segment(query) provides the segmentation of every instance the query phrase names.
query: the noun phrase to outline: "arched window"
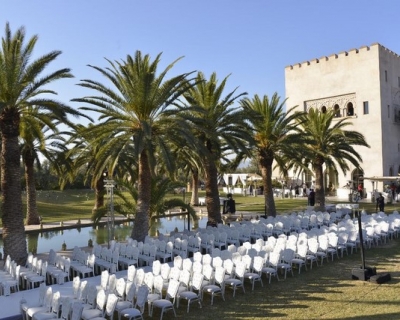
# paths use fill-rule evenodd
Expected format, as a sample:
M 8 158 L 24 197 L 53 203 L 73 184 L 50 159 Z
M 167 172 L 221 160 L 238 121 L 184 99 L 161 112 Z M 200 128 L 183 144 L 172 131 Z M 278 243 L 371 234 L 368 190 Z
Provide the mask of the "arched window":
M 353 116 L 354 114 L 354 108 L 352 103 L 350 102 L 349 102 L 346 107 L 347 115 L 348 116 Z
M 326 113 L 327 111 L 327 110 L 326 106 L 322 106 L 321 111 L 322 113 Z
M 340 108 L 338 104 L 335 104 L 334 109 L 335 117 L 339 117 L 341 116 L 340 112 Z

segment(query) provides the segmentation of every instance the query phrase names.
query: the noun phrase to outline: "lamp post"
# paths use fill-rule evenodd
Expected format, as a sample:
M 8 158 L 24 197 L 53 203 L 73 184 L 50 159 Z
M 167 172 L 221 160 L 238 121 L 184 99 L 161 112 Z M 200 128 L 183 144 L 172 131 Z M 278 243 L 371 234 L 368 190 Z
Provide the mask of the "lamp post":
M 107 226 L 108 244 L 108 248 L 110 248 L 110 241 L 115 238 L 114 237 L 114 223 L 115 221 L 114 216 L 113 195 L 113 190 L 115 185 L 115 181 L 112 179 L 106 179 L 104 180 L 105 184 L 105 187 L 107 191 L 108 201 L 107 222 Z

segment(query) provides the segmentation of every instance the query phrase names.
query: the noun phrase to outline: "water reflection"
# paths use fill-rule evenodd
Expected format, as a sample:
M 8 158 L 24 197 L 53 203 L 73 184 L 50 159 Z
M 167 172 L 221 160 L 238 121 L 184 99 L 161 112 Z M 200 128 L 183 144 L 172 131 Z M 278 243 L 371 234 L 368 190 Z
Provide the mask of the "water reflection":
M 51 248 L 59 252 L 64 240 L 69 250 L 75 246 L 83 247 L 88 245 L 88 240 L 91 239 L 94 244 L 106 244 L 108 240 L 107 224 L 103 226 L 91 227 L 80 227 L 73 229 L 58 230 L 37 232 L 38 233 L 30 233 L 26 235 L 28 251 L 35 254 L 48 252 Z M 181 231 L 187 228 L 187 219 L 184 217 L 173 217 L 169 220 L 166 218 L 155 220 L 150 228 L 149 233 L 152 237 L 156 235 L 157 230 L 161 233 L 169 233 L 176 228 Z M 131 222 L 126 222 L 115 225 L 114 233 L 116 241 L 123 241 L 131 235 L 133 223 Z M 205 227 L 207 219 L 203 217 L 191 222 L 191 228 L 196 229 L 200 227 Z M 3 242 L 0 237 L 0 252 L 3 252 Z

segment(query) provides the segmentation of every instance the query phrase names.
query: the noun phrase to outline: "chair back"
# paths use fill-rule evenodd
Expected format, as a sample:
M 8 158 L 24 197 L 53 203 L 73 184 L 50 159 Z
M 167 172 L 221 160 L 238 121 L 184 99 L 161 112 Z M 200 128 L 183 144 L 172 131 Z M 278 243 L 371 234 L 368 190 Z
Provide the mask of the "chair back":
M 126 285 L 125 297 L 126 301 L 131 302 L 133 305 L 133 301 L 135 297 L 136 291 L 136 287 L 134 283 L 132 282 L 127 282 Z
M 116 287 L 115 291 L 118 297 L 123 299 L 125 294 L 125 291 L 126 283 L 124 278 L 119 278 L 116 283 Z
M 142 314 L 144 311 L 145 305 L 147 301 L 147 299 L 149 292 L 148 287 L 145 285 L 143 285 L 139 287 L 137 295 L 136 303 L 135 307 L 140 309 Z
M 96 299 L 96 309 L 101 310 L 103 312 L 104 312 L 104 308 L 106 303 L 107 297 L 105 290 L 101 289 L 100 289 L 97 294 Z
M 51 312 L 57 315 L 58 316 L 60 308 L 60 301 L 61 295 L 59 291 L 57 291 L 57 292 L 53 294 L 53 296 L 51 308 Z
M 154 286 L 154 293 L 162 295 L 164 281 L 161 275 L 159 275 L 154 278 L 153 288 Z
M 69 319 L 69 317 L 71 310 L 71 302 L 70 298 L 66 297 L 62 297 L 60 301 L 61 307 L 61 312 L 60 319 L 67 320 Z
M 82 316 L 82 312 L 84 307 L 82 303 L 78 301 L 77 301 L 73 303 L 72 308 L 72 313 L 70 319 L 71 320 L 80 320 Z
M 128 268 L 127 275 L 127 279 L 129 282 L 133 282 L 135 278 L 136 274 L 136 269 L 135 265 L 130 265 Z
M 107 300 L 105 311 L 105 316 L 107 316 L 110 320 L 111 318 L 112 320 L 116 305 L 118 301 L 118 297 L 114 294 L 109 294 Z
M 173 299 L 174 302 L 177 294 L 179 287 L 179 281 L 178 281 L 174 279 L 170 279 L 167 290 L 167 293 L 166 298 L 169 299 Z
M 52 303 L 53 292 L 52 291 L 52 287 L 48 287 L 46 293 L 44 300 L 44 307 L 45 307 L 47 312 L 50 312 Z
M 198 273 L 194 273 L 192 279 L 192 284 L 191 286 L 193 290 L 200 291 L 201 289 L 204 277 L 204 275 L 200 273 L 196 272 Z
M 94 285 L 89 285 L 87 296 L 87 304 L 91 305 L 94 309 L 95 306 L 95 304 L 97 293 L 97 287 Z

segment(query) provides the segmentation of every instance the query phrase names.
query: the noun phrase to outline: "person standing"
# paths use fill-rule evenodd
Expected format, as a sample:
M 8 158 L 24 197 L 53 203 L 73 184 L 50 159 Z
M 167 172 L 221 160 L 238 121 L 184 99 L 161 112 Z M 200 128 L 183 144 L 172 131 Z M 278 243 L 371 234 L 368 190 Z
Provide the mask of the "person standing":
M 361 183 L 358 185 L 358 192 L 361 199 L 363 198 L 363 187 Z
M 382 194 L 383 193 L 379 193 L 379 196 L 377 198 L 376 203 L 376 207 L 377 211 L 379 207 L 379 212 L 384 212 L 384 207 L 385 203 L 384 198 Z
M 235 200 L 233 200 L 232 194 L 228 194 L 228 200 L 224 202 L 224 214 L 235 214 L 236 211 Z
M 315 194 L 314 189 L 310 189 L 310 191 L 308 197 L 308 205 L 310 206 L 314 206 L 315 204 Z

